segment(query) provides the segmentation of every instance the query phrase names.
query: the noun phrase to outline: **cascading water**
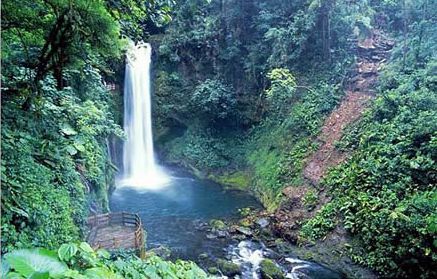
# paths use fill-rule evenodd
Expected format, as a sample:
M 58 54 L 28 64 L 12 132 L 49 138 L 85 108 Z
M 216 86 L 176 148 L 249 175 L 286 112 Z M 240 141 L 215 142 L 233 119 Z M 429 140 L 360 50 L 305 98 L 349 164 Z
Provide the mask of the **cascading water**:
M 167 182 L 167 178 L 155 162 L 153 145 L 151 104 L 150 71 L 152 49 L 150 44 L 145 43 L 141 43 L 137 45 L 131 45 L 127 53 L 124 90 L 124 129 L 128 139 L 124 142 L 123 155 L 123 170 L 122 179 L 118 184 L 136 187 L 153 188 L 159 188 Z
M 315 263 L 302 260 L 290 257 L 283 258 L 279 257 L 271 250 L 267 248 L 264 244 L 248 240 L 243 240 L 235 246 L 233 245 L 228 249 L 228 253 L 232 262 L 240 266 L 241 272 L 240 279 L 257 279 L 261 278 L 261 264 L 264 259 L 271 259 L 285 274 L 285 278 L 294 279 L 341 279 L 345 278 L 341 274 Z

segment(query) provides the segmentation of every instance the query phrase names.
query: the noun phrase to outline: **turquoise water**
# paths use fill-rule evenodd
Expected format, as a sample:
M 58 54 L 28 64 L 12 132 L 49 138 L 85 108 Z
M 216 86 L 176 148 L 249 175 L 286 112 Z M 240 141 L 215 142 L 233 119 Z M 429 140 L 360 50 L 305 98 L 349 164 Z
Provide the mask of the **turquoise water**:
M 206 229 L 206 224 L 212 219 L 220 219 L 224 220 L 238 218 L 238 209 L 248 207 L 261 208 L 259 202 L 252 196 L 245 192 L 225 190 L 222 186 L 210 181 L 196 179 L 177 170 L 172 174 L 171 183 L 159 190 L 149 190 L 126 186 L 116 189 L 110 200 L 110 207 L 113 212 L 126 211 L 140 214 L 144 227 L 147 232 L 147 243 L 148 249 L 163 245 L 171 249 L 173 259 L 180 258 L 199 262 L 199 255 L 207 254 L 210 259 L 226 258 L 240 264 L 242 271 L 241 279 L 255 279 L 260 278 L 259 271 L 259 257 L 276 258 L 276 261 L 291 278 L 332 279 L 344 278 L 338 273 L 315 263 L 293 260 L 293 264 L 287 263 L 285 255 L 277 255 L 272 251 L 265 248 L 262 244 L 250 241 L 239 241 L 228 238 L 215 238 L 207 237 L 209 233 Z M 258 258 L 249 256 L 259 254 Z
M 161 245 L 165 245 L 173 250 L 173 254 L 186 259 L 196 259 L 202 253 L 222 254 L 223 247 L 229 244 L 229 240 L 221 239 L 207 239 L 205 231 L 200 229 L 202 225 L 212 219 L 226 219 L 238 217 L 238 209 L 246 207 L 260 208 L 261 206 L 253 196 L 241 191 L 226 191 L 219 185 L 210 181 L 195 179 L 185 174 L 173 173 L 171 183 L 161 190 L 144 190 L 132 187 L 117 188 L 110 198 L 110 207 L 112 211 L 127 211 L 139 214 L 147 232 L 147 245 L 151 248 Z

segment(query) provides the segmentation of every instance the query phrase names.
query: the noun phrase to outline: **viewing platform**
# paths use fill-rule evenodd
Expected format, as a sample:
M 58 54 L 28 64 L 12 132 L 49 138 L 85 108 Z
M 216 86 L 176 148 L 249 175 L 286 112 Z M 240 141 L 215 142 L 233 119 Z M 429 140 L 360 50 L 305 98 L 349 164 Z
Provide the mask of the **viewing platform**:
M 87 223 L 90 230 L 86 241 L 95 249 L 103 248 L 107 250 L 122 249 L 133 249 L 137 250 L 141 258 L 145 258 L 145 238 L 141 220 L 138 214 L 123 212 L 116 212 L 112 213 L 94 215 L 88 218 Z

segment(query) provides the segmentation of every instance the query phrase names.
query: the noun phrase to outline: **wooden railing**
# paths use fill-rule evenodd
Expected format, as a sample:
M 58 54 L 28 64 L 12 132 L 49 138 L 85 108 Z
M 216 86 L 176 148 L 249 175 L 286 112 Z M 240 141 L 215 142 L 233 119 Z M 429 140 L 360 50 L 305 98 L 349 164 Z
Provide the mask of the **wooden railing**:
M 144 232 L 142 224 L 141 219 L 138 214 L 131 213 L 125 212 L 113 212 L 104 214 L 94 215 L 88 218 L 87 223 L 91 231 L 88 239 L 93 238 L 92 234 L 97 233 L 97 229 L 114 225 L 120 225 L 128 227 L 135 227 L 134 235 L 135 239 L 135 247 L 139 250 L 139 255 L 143 260 L 145 257 L 145 241 Z M 115 239 L 109 239 L 111 240 L 102 241 L 98 240 L 98 243 L 102 245 L 107 244 L 108 246 L 112 246 L 116 247 L 119 240 Z

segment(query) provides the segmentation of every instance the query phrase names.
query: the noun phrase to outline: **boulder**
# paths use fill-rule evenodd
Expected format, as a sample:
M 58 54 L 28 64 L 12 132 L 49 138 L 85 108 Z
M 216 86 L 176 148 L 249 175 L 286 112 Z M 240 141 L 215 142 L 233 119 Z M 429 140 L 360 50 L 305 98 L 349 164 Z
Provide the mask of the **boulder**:
M 226 228 L 226 224 L 222 221 L 217 219 L 213 219 L 209 222 L 209 226 L 210 225 L 212 229 L 219 230 L 224 230 Z
M 264 279 L 285 279 L 284 273 L 283 272 L 272 260 L 268 259 L 264 259 L 260 264 L 260 268 L 261 278 Z
M 246 236 L 252 236 L 253 234 L 252 230 L 249 229 L 244 227 L 237 227 L 236 230 L 238 232 L 245 235 Z
M 256 223 L 262 228 L 266 228 L 270 223 L 270 221 L 266 218 L 261 218 L 257 220 Z
M 165 246 L 161 245 L 157 247 L 149 250 L 148 252 L 154 253 L 156 255 L 164 259 L 166 259 L 170 258 L 171 254 L 171 249 Z
M 215 275 L 220 275 L 220 270 L 218 268 L 214 267 L 210 267 L 207 269 L 208 273 Z
M 232 262 L 224 260 L 225 259 L 221 259 L 217 260 L 217 266 L 223 274 L 224 275 L 232 278 L 233 277 L 241 273 L 240 266 Z

